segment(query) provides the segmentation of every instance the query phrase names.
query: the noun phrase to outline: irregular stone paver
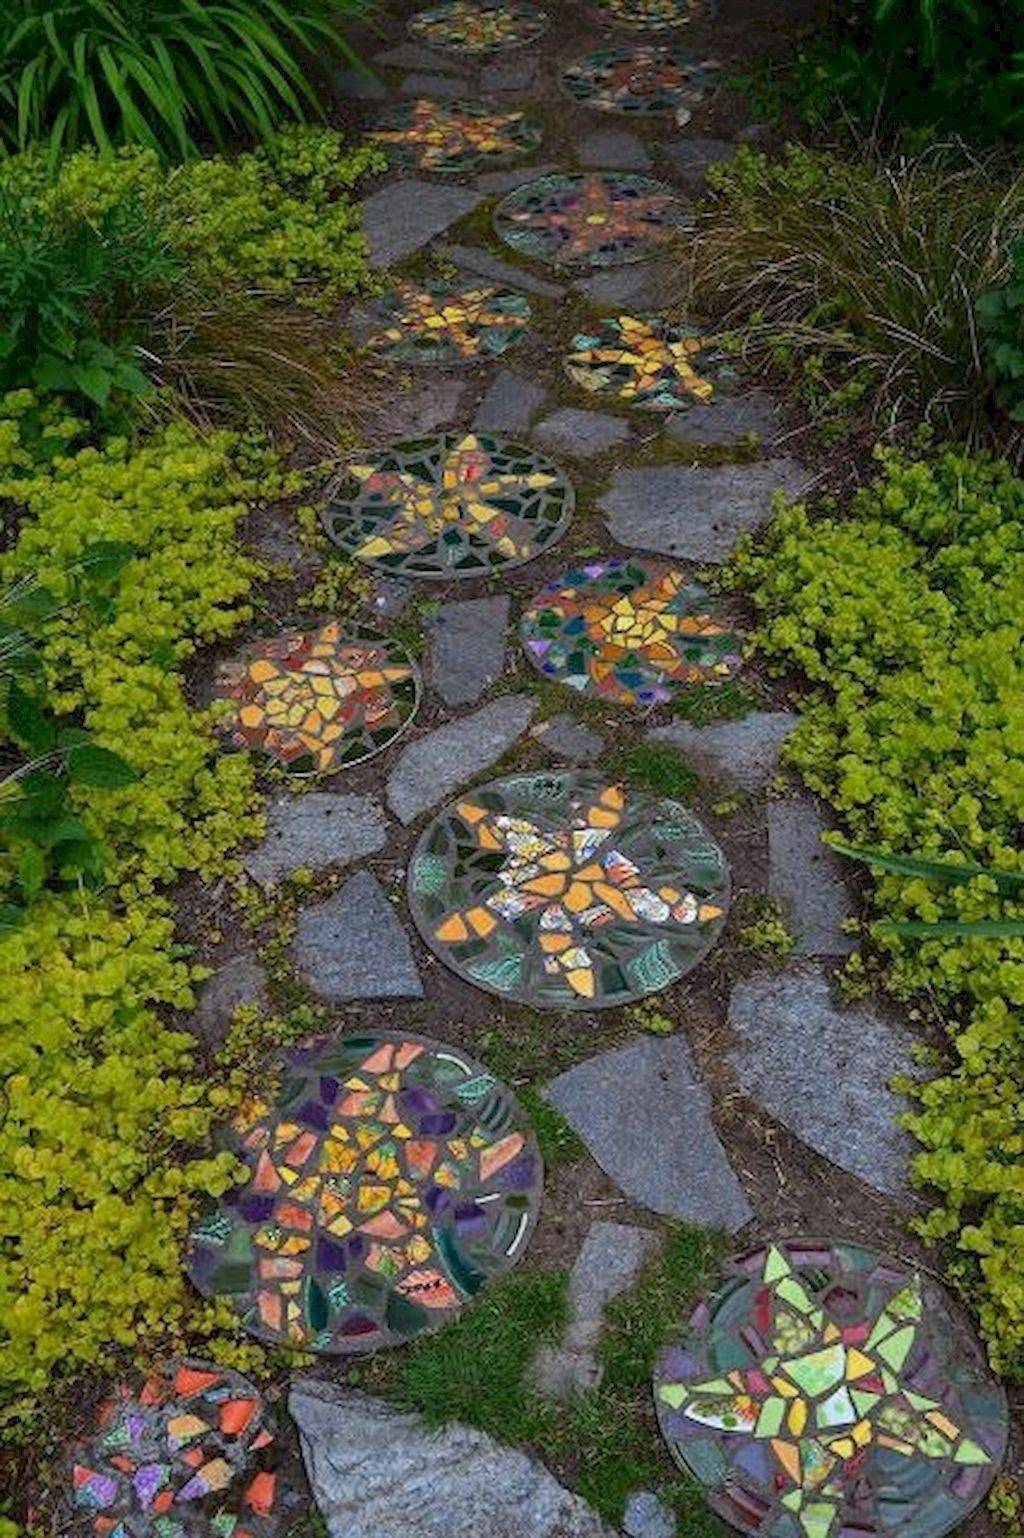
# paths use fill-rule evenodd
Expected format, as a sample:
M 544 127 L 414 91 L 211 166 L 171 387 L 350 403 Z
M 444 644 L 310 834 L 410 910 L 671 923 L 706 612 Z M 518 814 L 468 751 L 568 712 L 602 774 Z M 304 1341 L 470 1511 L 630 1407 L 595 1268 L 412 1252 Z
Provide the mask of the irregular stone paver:
M 438 100 L 443 99 L 456 99 L 466 95 L 468 88 L 467 83 L 463 78 L 437 74 L 413 73 L 403 79 L 400 86 L 401 95 L 417 98 L 422 97 Z
M 580 459 L 588 459 L 626 443 L 631 437 L 630 427 L 622 418 L 604 413 L 564 407 L 536 425 L 533 431 L 533 437 L 552 452 L 568 455 Z
M 385 67 L 415 70 L 423 70 L 450 74 L 459 72 L 460 65 L 455 59 L 444 54 L 410 42 L 404 42 L 384 50 L 374 56 L 374 63 Z
M 856 940 L 842 931 L 842 921 L 851 915 L 851 902 L 844 878 L 844 860 L 821 843 L 821 835 L 828 829 L 813 798 L 803 795 L 768 802 L 769 893 L 779 902 L 797 941 L 796 955 L 844 957 L 855 948 Z
M 510 600 L 506 595 L 443 604 L 431 620 L 431 645 L 429 671 L 431 687 L 451 706 L 473 703 L 503 671 Z
M 413 593 L 413 583 L 381 574 L 376 574 L 371 585 L 367 606 L 375 618 L 390 621 L 398 617 L 408 605 Z
M 537 75 L 537 61 L 533 58 L 523 58 L 494 63 L 483 68 L 480 77 L 480 93 L 483 97 L 492 92 L 503 93 L 527 91 L 533 84 Z
M 738 1230 L 752 1218 L 752 1211 L 710 1119 L 710 1095 L 696 1076 L 687 1042 L 679 1034 L 664 1038 L 644 1036 L 626 1046 L 599 1054 L 555 1078 L 543 1092 L 587 1145 L 594 1159 L 627 1196 L 656 1212 L 679 1219 Z
M 584 166 L 605 169 L 645 170 L 650 167 L 651 161 L 642 141 L 634 134 L 626 130 L 606 129 L 594 131 L 579 140 L 576 147 L 578 159 Z
M 662 145 L 661 150 L 669 164 L 672 174 L 688 181 L 701 182 L 709 166 L 731 159 L 735 155 L 737 146 L 731 141 L 707 136 L 693 135 L 681 139 L 675 143 Z
M 566 1399 L 588 1391 L 600 1382 L 601 1370 L 595 1351 L 602 1332 L 606 1304 L 633 1285 L 646 1258 L 657 1243 L 656 1234 L 629 1225 L 599 1221 L 591 1224 L 575 1262 L 569 1280 L 568 1300 L 571 1318 L 559 1345 L 542 1347 L 532 1367 L 533 1382 L 548 1397 Z
M 544 390 L 539 384 L 505 367 L 496 374 L 481 402 L 473 419 L 474 430 L 505 432 L 515 435 L 525 433 L 544 400 Z
M 378 101 L 387 99 L 388 93 L 384 84 L 375 74 L 353 67 L 336 69 L 332 74 L 332 82 L 338 94 L 342 97 L 357 100 Z
M 665 262 L 653 261 L 635 265 L 613 268 L 574 282 L 573 287 L 596 305 L 610 307 L 626 306 L 636 309 L 659 309 L 671 300 L 674 286 L 678 285 L 678 270 Z
M 622 1521 L 623 1532 L 630 1538 L 675 1538 L 677 1527 L 674 1515 L 661 1501 L 654 1492 L 643 1490 L 632 1493 L 626 1503 Z
M 540 175 L 548 174 L 558 168 L 550 163 L 488 172 L 477 177 L 474 184 L 479 190 L 488 194 L 502 194 Z
M 218 968 L 199 988 L 196 1006 L 192 1018 L 197 1031 L 212 1047 L 220 1046 L 229 1029 L 236 1011 L 241 1005 L 266 1005 L 267 975 L 265 969 L 252 953 L 246 953 L 231 959 Z
M 913 1150 L 909 1134 L 896 1123 L 909 1106 L 886 1086 L 893 1076 L 915 1074 L 907 1037 L 865 1005 L 838 1010 L 831 1001 L 827 976 L 821 968 L 807 964 L 779 975 L 759 974 L 735 986 L 729 1002 L 729 1025 L 741 1040 L 729 1058 L 742 1087 L 770 1114 L 815 1151 L 888 1195 L 906 1190 L 906 1170 Z
M 778 490 L 794 498 L 807 487 L 809 476 L 795 460 L 782 458 L 752 464 L 699 467 L 668 465 L 617 469 L 598 506 L 607 514 L 610 534 L 624 545 L 698 561 L 721 562 L 727 558 L 740 534 L 758 527 L 771 515 L 773 496 Z
M 432 238 L 474 210 L 480 202 L 480 194 L 467 187 L 446 186 L 416 179 L 393 181 L 364 200 L 361 209 L 371 267 L 383 267 L 404 257 L 426 245 Z
M 443 243 L 435 246 L 436 255 L 450 261 L 455 265 L 500 283 L 529 292 L 539 297 L 554 299 L 562 298 L 567 291 L 564 286 L 539 277 L 478 247 L 455 243 Z
M 296 970 L 314 993 L 334 1003 L 362 998 L 421 997 L 423 991 L 407 934 L 376 879 L 364 870 L 353 876 L 328 900 L 299 912 L 293 949 Z
M 390 806 L 403 823 L 408 823 L 487 769 L 508 750 L 525 730 L 537 709 L 537 701 L 526 695 L 504 695 L 474 713 L 451 722 L 410 743 L 401 754 L 387 784 L 387 798 Z
M 322 870 L 331 866 L 351 863 L 384 848 L 387 840 L 386 818 L 378 801 L 373 796 L 325 792 L 314 792 L 299 796 L 286 796 L 271 803 L 267 812 L 267 834 L 262 842 L 243 856 L 243 866 L 252 879 L 267 888 L 299 869 Z
M 548 751 L 558 757 L 574 763 L 588 763 L 596 761 L 605 750 L 604 739 L 596 732 L 584 725 L 568 712 L 564 712 L 538 723 L 531 733 Z
M 666 436 L 678 442 L 704 444 L 724 444 L 741 443 L 753 437 L 763 442 L 770 442 L 777 437 L 780 429 L 780 417 L 775 401 L 766 391 L 753 390 L 743 395 L 717 396 L 708 403 L 695 405 L 684 412 L 671 417 L 666 426 Z
M 702 776 L 727 778 L 751 793 L 766 786 L 777 769 L 781 745 L 800 719 L 791 712 L 754 711 L 741 719 L 697 727 L 679 719 L 647 732 L 646 741 L 676 747 L 686 756 Z
M 409 391 L 394 395 L 387 418 L 387 441 L 425 436 L 439 428 L 449 426 L 461 418 L 463 401 L 469 387 L 466 378 L 431 370 L 429 378 L 415 379 Z
M 331 1538 L 511 1538 L 612 1538 L 608 1528 L 586 1503 L 563 1488 L 539 1462 L 518 1450 L 500 1445 L 482 1433 L 455 1423 L 439 1427 L 427 1425 L 419 1416 L 341 1386 L 300 1378 L 290 1390 L 288 1408 L 299 1429 L 302 1451 L 313 1494 Z

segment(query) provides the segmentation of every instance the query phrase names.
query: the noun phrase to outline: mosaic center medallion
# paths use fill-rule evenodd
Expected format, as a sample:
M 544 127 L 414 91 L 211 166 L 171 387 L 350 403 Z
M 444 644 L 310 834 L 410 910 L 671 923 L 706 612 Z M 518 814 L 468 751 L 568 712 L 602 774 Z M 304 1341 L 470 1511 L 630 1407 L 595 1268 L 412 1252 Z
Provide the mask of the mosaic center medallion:
M 138 1384 L 121 1384 L 99 1408 L 95 1430 L 66 1450 L 63 1469 L 66 1503 L 72 1510 L 70 1532 L 99 1538 L 267 1538 L 278 1530 L 277 1480 L 264 1451 L 272 1443 L 263 1400 L 254 1386 L 237 1372 L 201 1362 L 182 1361 Z
M 411 363 L 450 366 L 490 359 L 503 353 L 524 337 L 533 313 L 525 295 L 486 282 L 438 283 L 422 285 L 402 280 L 395 289 L 372 307 L 377 327 L 366 339 L 365 345 L 390 358 Z
M 383 146 L 393 162 L 436 174 L 457 174 L 502 165 L 536 149 L 541 141 L 541 129 L 520 111 L 495 112 L 468 102 L 436 102 L 425 98 L 393 107 L 368 136 Z
M 570 482 L 555 464 L 532 449 L 485 433 L 452 434 L 404 443 L 348 467 L 348 480 L 322 513 L 327 536 L 353 556 L 380 569 L 405 576 L 441 579 L 478 576 L 528 562 L 563 535 L 573 514 L 573 494 Z
M 572 64 L 561 76 L 562 89 L 574 100 L 596 109 L 631 114 L 675 114 L 678 122 L 683 125 L 690 117 L 690 108 L 702 100 L 716 66 L 709 61 L 697 62 L 683 49 L 653 44 L 627 44 L 604 45 Z
M 446 2 L 416 14 L 409 20 L 408 29 L 412 36 L 433 47 L 469 54 L 481 54 L 497 50 L 523 46 L 533 42 L 543 34 L 548 24 L 547 14 L 525 0 L 446 0 Z
M 261 1338 L 333 1354 L 364 1352 L 400 1343 L 450 1321 L 493 1275 L 511 1267 L 524 1253 L 539 1208 L 543 1167 L 528 1123 L 510 1091 L 461 1051 L 421 1037 L 395 1033 L 343 1037 L 287 1055 L 283 1084 L 272 1103 L 257 1099 L 242 1108 L 231 1127 L 236 1151 L 249 1170 L 248 1182 L 227 1192 L 191 1235 L 187 1266 L 202 1294 L 230 1298 L 247 1330 Z
M 642 260 L 679 234 L 692 228 L 692 217 L 679 197 L 665 184 L 644 176 L 607 172 L 547 175 L 510 192 L 495 211 L 495 229 L 502 240 L 519 253 L 557 266 L 603 267 Z
M 289 768 L 327 775 L 371 757 L 389 746 L 411 721 L 418 706 L 420 687 L 418 669 L 397 642 L 330 621 L 310 632 L 297 631 L 255 642 L 219 668 L 214 691 L 218 698 L 232 701 L 235 709 L 218 724 L 234 746 L 265 752 Z
M 597 777 L 554 773 L 518 775 L 473 789 L 441 813 L 422 835 L 410 869 L 410 903 L 424 940 L 452 970 L 476 985 L 544 1008 L 611 1007 L 662 989 L 696 965 L 718 937 L 728 903 L 728 877 L 724 857 L 697 819 L 680 804 L 630 792 Z
M 575 335 L 564 365 L 573 381 L 590 392 L 614 397 L 632 405 L 658 411 L 678 411 L 713 400 L 718 383 L 733 379 L 733 370 L 711 340 L 690 327 L 673 324 L 659 317 L 622 315 L 599 320 L 592 330 Z
M 928 1279 L 859 1245 L 800 1241 L 762 1247 L 731 1262 L 720 1288 L 693 1311 L 681 1345 L 664 1353 L 656 1370 L 655 1395 L 661 1427 L 677 1460 L 702 1483 L 715 1511 L 745 1532 L 775 1538 L 837 1538 L 841 1534 L 936 1538 L 958 1525 L 986 1494 L 1002 1458 L 1007 1432 L 1005 1399 L 984 1371 L 979 1350 L 958 1326 L 944 1297 Z
M 597 22 L 629 30 L 657 32 L 673 30 L 687 25 L 697 19 L 711 15 L 715 8 L 710 0 L 604 0 L 592 9 Z
M 742 667 L 740 639 L 711 596 L 700 585 L 688 584 L 683 572 L 631 560 L 608 559 L 570 568 L 539 591 L 523 615 L 521 627 L 526 654 L 541 674 L 594 697 L 647 708 L 670 699 L 679 685 L 724 682 Z

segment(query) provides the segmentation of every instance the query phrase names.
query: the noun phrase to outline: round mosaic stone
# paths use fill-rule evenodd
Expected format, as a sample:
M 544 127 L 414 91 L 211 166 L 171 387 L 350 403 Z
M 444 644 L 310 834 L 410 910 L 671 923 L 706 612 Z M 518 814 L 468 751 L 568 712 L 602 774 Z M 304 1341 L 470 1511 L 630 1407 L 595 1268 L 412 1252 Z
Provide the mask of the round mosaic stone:
M 712 400 L 718 383 L 734 378 L 733 369 L 711 339 L 686 326 L 673 324 L 659 317 L 622 315 L 599 320 L 591 330 L 574 336 L 564 366 L 573 382 L 593 393 L 612 396 L 631 405 L 653 410 L 675 412 Z
M 608 172 L 547 175 L 510 192 L 495 211 L 495 229 L 502 240 L 520 254 L 560 267 L 604 267 L 643 260 L 682 232 L 692 229 L 693 219 L 685 205 L 670 187 L 653 179 L 637 175 Z
M 141 1382 L 122 1383 L 99 1409 L 90 1436 L 68 1446 L 62 1462 L 62 1503 L 71 1515 L 60 1531 L 90 1538 L 271 1538 L 280 1525 L 277 1479 L 266 1451 L 272 1442 L 263 1399 L 252 1383 L 235 1371 L 202 1362 L 181 1361 Z
M 571 567 L 536 594 L 520 621 L 526 655 L 541 674 L 598 699 L 647 708 L 670 699 L 678 685 L 724 682 L 742 666 L 740 639 L 711 596 L 700 586 L 689 584 L 681 571 L 632 560 L 608 559 Z
M 572 486 L 558 466 L 530 448 L 485 433 L 451 434 L 403 443 L 348 467 L 348 480 L 324 510 L 323 521 L 328 536 L 351 555 L 386 572 L 430 579 L 475 577 L 530 561 L 560 538 L 571 520 L 574 502 Z
M 711 0 L 603 0 L 591 8 L 597 22 L 629 30 L 657 32 L 679 29 L 698 19 L 712 15 L 715 7 Z
M 657 44 L 605 44 L 571 65 L 562 75 L 562 89 L 574 99 L 596 109 L 637 115 L 674 113 L 680 125 L 690 120 L 690 107 L 700 102 L 708 85 L 713 64 L 696 62 L 682 49 Z
M 445 2 L 416 14 L 409 19 L 408 30 L 412 36 L 433 47 L 468 54 L 481 54 L 497 50 L 520 47 L 533 42 L 543 34 L 548 24 L 547 14 L 525 0 L 445 0 Z
M 188 1272 L 203 1295 L 229 1298 L 247 1330 L 264 1339 L 331 1354 L 364 1352 L 400 1343 L 449 1322 L 491 1277 L 518 1262 L 526 1248 L 539 1209 L 543 1171 L 529 1123 L 509 1090 L 462 1051 L 416 1035 L 382 1032 L 333 1040 L 287 1054 L 282 1085 L 272 1102 L 256 1099 L 241 1109 L 232 1126 L 235 1150 L 250 1172 L 246 1183 L 227 1192 L 192 1232 L 187 1259 Z
M 477 787 L 444 810 L 423 833 L 410 867 L 410 906 L 424 940 L 453 971 L 479 987 L 544 1008 L 602 1008 L 624 1004 L 666 987 L 696 965 L 719 936 L 729 899 L 725 857 L 698 821 L 682 804 L 633 793 L 596 775 L 522 774 Z
M 367 759 L 387 748 L 413 720 L 420 698 L 420 672 L 399 642 L 330 621 L 311 631 L 296 631 L 255 642 L 219 668 L 215 685 L 216 697 L 234 702 L 235 710 L 218 724 L 234 746 L 264 752 L 293 770 L 327 775 Z
M 404 281 L 371 308 L 374 328 L 364 344 L 393 360 L 417 364 L 452 366 L 489 360 L 502 354 L 524 337 L 533 313 L 525 295 L 483 281 L 422 284 Z
M 655 1396 L 661 1428 L 677 1461 L 703 1485 L 713 1509 L 745 1533 L 773 1538 L 896 1538 L 939 1538 L 961 1522 L 988 1491 L 1003 1455 L 1007 1433 L 1006 1400 L 985 1372 L 980 1352 L 953 1315 L 943 1293 L 925 1276 L 851 1242 L 794 1241 L 763 1246 L 729 1262 L 722 1285 L 693 1311 L 680 1344 L 664 1353 L 656 1369 Z
M 392 162 L 436 174 L 458 174 L 503 165 L 535 150 L 541 142 L 541 129 L 520 110 L 494 111 L 469 102 L 436 102 L 425 98 L 392 107 L 369 136 L 383 146 Z

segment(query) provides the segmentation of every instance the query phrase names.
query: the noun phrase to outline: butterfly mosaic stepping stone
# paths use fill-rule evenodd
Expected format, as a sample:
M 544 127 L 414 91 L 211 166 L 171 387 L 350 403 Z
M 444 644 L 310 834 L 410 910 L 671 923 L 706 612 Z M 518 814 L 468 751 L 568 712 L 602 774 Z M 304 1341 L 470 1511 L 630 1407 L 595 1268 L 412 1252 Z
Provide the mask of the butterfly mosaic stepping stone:
M 392 292 L 373 304 L 364 344 L 384 356 L 402 362 L 450 367 L 485 361 L 501 355 L 525 336 L 533 313 L 526 295 L 482 280 L 429 284 L 401 281 Z
M 233 1146 L 250 1173 L 245 1183 L 227 1192 L 190 1235 L 186 1267 L 203 1295 L 230 1299 L 247 1330 L 263 1339 L 328 1354 L 361 1353 L 404 1342 L 451 1321 L 494 1275 L 514 1265 L 525 1252 L 539 1209 L 543 1171 L 529 1123 L 508 1088 L 459 1049 L 412 1034 L 379 1032 L 333 1039 L 286 1055 L 282 1085 L 271 1100 L 255 1099 L 240 1110 L 231 1127 Z
M 571 520 L 574 503 L 572 484 L 553 462 L 528 447 L 485 433 L 449 434 L 399 444 L 349 466 L 345 482 L 321 514 L 327 536 L 350 555 L 390 574 L 439 580 L 486 575 L 533 560 L 562 536 Z
M 600 4 L 591 7 L 591 14 L 598 23 L 633 31 L 660 32 L 674 30 L 688 25 L 694 21 L 713 15 L 716 7 L 711 0 L 601 0 Z
M 635 560 L 606 559 L 571 567 L 541 589 L 525 611 L 520 625 L 526 655 L 541 674 L 597 699 L 648 708 L 670 699 L 681 685 L 725 682 L 742 667 L 741 640 L 714 598 L 675 569 Z
M 664 988 L 697 965 L 721 931 L 730 895 L 725 857 L 695 817 L 680 804 L 629 791 L 596 775 L 519 774 L 473 789 L 445 809 L 424 831 L 409 870 L 410 907 L 425 942 L 453 971 L 475 985 L 541 1008 L 600 1008 L 622 1005 Z
M 715 399 L 718 384 L 734 379 L 734 371 L 712 340 L 691 327 L 673 324 L 658 316 L 621 315 L 599 320 L 591 330 L 575 335 L 564 363 L 569 378 L 591 393 L 615 398 L 630 405 L 658 411 L 679 412 Z
M 729 1262 L 721 1286 L 698 1304 L 680 1338 L 658 1361 L 654 1392 L 661 1428 L 677 1461 L 703 1485 L 713 1510 L 747 1534 L 776 1538 L 889 1538 L 939 1538 L 958 1525 L 983 1498 L 999 1468 L 1008 1435 L 1004 1394 L 989 1378 L 978 1349 L 930 1279 L 867 1248 L 847 1242 L 789 1241 L 762 1246 Z
M 461 174 L 501 166 L 537 149 L 542 138 L 540 127 L 519 110 L 495 111 L 463 100 L 440 102 L 423 98 L 393 107 L 368 135 L 385 149 L 391 162 L 434 174 Z
M 537 40 L 548 28 L 548 15 L 525 0 L 445 0 L 445 2 L 415 14 L 408 22 L 408 30 L 413 37 L 435 48 L 472 55 L 524 46 Z
M 649 177 L 622 173 L 596 172 L 547 175 L 511 191 L 497 207 L 494 218 L 497 235 L 518 253 L 558 267 L 600 268 L 644 260 L 683 232 L 693 229 L 693 219 L 684 203 L 669 186 Z
M 692 107 L 701 101 L 711 82 L 711 72 L 717 67 L 708 61 L 699 62 L 683 49 L 663 45 L 639 43 L 604 44 L 567 67 L 561 78 L 562 90 L 574 100 L 599 110 L 636 115 L 674 114 L 680 125 L 689 121 Z
M 384 750 L 406 729 L 417 711 L 420 695 L 420 671 L 397 641 L 330 621 L 311 631 L 294 631 L 254 642 L 217 670 L 215 697 L 231 701 L 234 709 L 217 723 L 232 745 L 265 753 L 293 770 L 327 775 L 361 762 Z
M 121 1383 L 98 1411 L 96 1425 L 87 1438 L 69 1445 L 62 1462 L 63 1504 L 70 1514 L 64 1533 L 90 1538 L 270 1538 L 280 1527 L 278 1480 L 268 1450 L 273 1442 L 264 1402 L 256 1388 L 237 1371 L 187 1359 L 141 1382 Z

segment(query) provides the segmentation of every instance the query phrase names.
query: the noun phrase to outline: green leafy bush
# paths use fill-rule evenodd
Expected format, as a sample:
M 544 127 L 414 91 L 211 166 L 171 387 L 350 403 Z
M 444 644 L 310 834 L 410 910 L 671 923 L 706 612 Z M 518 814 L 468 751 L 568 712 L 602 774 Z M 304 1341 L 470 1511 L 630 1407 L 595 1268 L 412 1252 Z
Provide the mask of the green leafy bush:
M 1024 899 L 991 872 L 1024 872 L 1019 833 L 1024 811 L 1024 484 L 1003 461 L 949 448 L 928 458 L 879 450 L 880 474 L 840 515 L 834 507 L 814 520 L 800 504 L 781 511 L 762 546 L 739 554 L 734 569 L 762 616 L 757 645 L 784 668 L 800 667 L 815 687 L 786 752 L 808 783 L 838 809 L 854 843 L 927 859 L 981 865 L 988 870 L 958 882 L 875 867 L 875 904 L 885 919 L 902 923 L 1018 921 L 1024 918 Z M 952 1054 L 947 1072 L 917 1088 L 912 1127 L 922 1149 L 914 1172 L 937 1196 L 923 1231 L 937 1239 L 955 1238 L 959 1254 L 952 1267 L 973 1291 L 994 1364 L 1010 1375 L 1024 1372 L 1024 937 L 956 933 L 921 939 L 878 927 L 876 942 L 889 953 L 888 983 L 900 997 L 926 997 L 948 1025 Z
M 1011 251 L 1012 274 L 1004 285 L 981 295 L 976 306 L 978 323 L 984 344 L 989 374 L 996 386 L 997 400 L 1013 421 L 1024 421 L 1024 240 L 1015 243 Z

